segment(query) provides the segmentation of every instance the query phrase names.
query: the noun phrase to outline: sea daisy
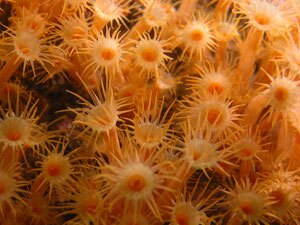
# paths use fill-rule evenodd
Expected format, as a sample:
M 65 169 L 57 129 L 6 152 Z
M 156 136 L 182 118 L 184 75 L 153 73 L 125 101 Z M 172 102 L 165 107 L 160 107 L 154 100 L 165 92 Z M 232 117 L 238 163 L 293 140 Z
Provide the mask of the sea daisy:
M 150 210 L 151 212 L 156 218 L 161 219 L 161 212 L 159 206 L 156 201 L 162 191 L 174 191 L 163 184 L 169 180 L 176 179 L 168 175 L 161 174 L 160 167 L 164 165 L 164 162 L 157 163 L 156 160 L 160 152 L 152 152 L 150 156 L 145 159 L 141 156 L 138 148 L 128 140 L 121 140 L 122 144 L 122 149 L 123 155 L 118 159 L 115 157 L 115 162 L 107 164 L 102 160 L 104 165 L 100 167 L 101 173 L 95 177 L 105 182 L 105 184 L 101 191 L 102 191 L 105 197 L 104 198 L 109 204 L 109 210 L 111 211 L 120 204 L 124 204 L 123 211 L 123 216 L 131 209 L 135 212 L 137 212 L 139 208 L 144 207 Z
M 215 46 L 215 42 L 212 29 L 212 25 L 208 18 L 203 16 L 199 14 L 190 21 L 187 22 L 180 30 L 177 37 L 179 45 L 183 48 L 181 59 L 187 54 L 189 59 L 193 57 L 199 57 L 201 60 L 203 55 L 207 50 L 213 50 Z
M 0 162 L 0 213 L 1 217 L 5 218 L 6 210 L 9 209 L 16 216 L 15 201 L 20 202 L 25 205 L 26 205 L 26 203 L 23 197 L 24 197 L 30 193 L 26 190 L 26 186 L 28 186 L 29 182 L 24 180 L 21 175 L 20 172 L 20 166 L 17 164 L 12 164 L 5 162 L 3 158 L 2 158 Z
M 267 106 L 269 106 L 268 110 L 265 112 L 264 116 L 267 116 L 272 119 L 272 123 L 275 124 L 275 122 L 279 121 L 281 116 L 286 127 L 288 121 L 293 117 L 296 112 L 300 107 L 300 88 L 299 90 L 300 81 L 296 79 L 297 74 L 283 70 L 276 69 L 276 74 L 272 77 L 269 73 L 267 75 L 271 82 L 268 84 L 263 84 L 262 87 L 264 89 L 262 93 L 267 97 Z
M 252 0 L 250 1 L 244 0 L 240 1 L 235 1 L 237 5 L 237 9 L 238 13 L 242 14 L 248 20 L 247 27 L 251 26 L 260 31 L 264 32 L 268 32 L 269 35 L 276 35 L 279 33 L 283 33 L 287 31 L 291 23 L 291 20 L 295 14 L 295 12 L 292 6 L 291 1 L 287 1 L 281 2 L 282 1 L 264 0 Z
M 131 51 L 134 59 L 134 63 L 141 71 L 142 72 L 152 73 L 158 76 L 159 74 L 158 70 L 160 67 L 166 70 L 166 61 L 170 60 L 171 58 L 166 54 L 170 51 L 167 48 L 168 44 L 169 46 L 168 40 L 160 40 L 161 33 L 159 34 L 155 33 L 154 37 L 151 37 L 150 34 L 146 33 L 143 34 L 138 41 L 134 41 L 134 46 Z
M 245 180 L 238 181 L 236 180 L 234 181 L 235 183 L 233 188 L 228 188 L 228 190 L 223 190 L 227 196 L 227 200 L 223 201 L 220 205 L 231 208 L 227 212 L 231 214 L 231 218 L 237 217 L 242 221 L 246 222 L 250 225 L 263 223 L 264 224 L 268 224 L 268 217 L 275 217 L 277 216 L 268 211 L 268 205 L 272 204 L 272 200 L 265 195 L 263 189 L 259 189 L 257 181 L 255 184 L 251 184 L 248 178 Z
M 15 151 L 22 151 L 24 156 L 24 149 L 32 148 L 38 152 L 43 150 L 50 141 L 53 136 L 47 132 L 45 125 L 39 123 L 39 116 L 37 110 L 37 101 L 32 105 L 32 98 L 30 95 L 24 109 L 19 101 L 19 97 L 18 95 L 16 105 L 14 109 L 10 100 L 8 102 L 8 109 L 6 110 L 0 107 L 1 118 L 0 119 L 0 143 L 3 144 L 4 148 L 9 148 Z
M 108 75 L 115 75 L 116 73 L 120 73 L 120 63 L 124 61 L 124 55 L 126 52 L 124 49 L 124 45 L 120 43 L 121 38 L 120 36 L 120 32 L 117 28 L 111 35 L 109 30 L 107 30 L 105 35 L 103 32 L 98 33 L 96 38 L 92 37 L 92 39 L 88 47 L 83 52 L 87 54 L 89 58 L 87 62 L 86 69 L 87 70 L 91 67 L 93 67 L 95 72 L 100 69 L 101 75 L 103 71 Z

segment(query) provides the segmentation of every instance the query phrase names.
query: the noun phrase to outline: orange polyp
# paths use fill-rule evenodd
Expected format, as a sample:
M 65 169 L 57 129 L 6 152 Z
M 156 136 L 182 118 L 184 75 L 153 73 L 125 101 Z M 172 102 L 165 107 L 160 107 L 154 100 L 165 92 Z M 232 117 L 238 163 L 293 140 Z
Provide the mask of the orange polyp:
M 8 85 L 7 84 L 3 90 L 4 93 L 7 94 L 11 93 L 14 89 L 10 86 Z
M 87 214 L 94 215 L 96 214 L 96 210 L 98 205 L 98 202 L 96 201 L 92 201 L 88 203 L 87 203 L 86 207 L 86 211 L 89 213 Z
M 42 207 L 41 209 L 40 205 L 36 204 L 33 204 L 32 203 L 31 208 L 32 213 L 40 215 L 42 212 Z
M 202 155 L 198 152 L 194 152 L 193 155 L 193 159 L 194 161 L 198 160 L 201 156 Z
M 252 150 L 249 148 L 244 148 L 244 150 L 243 148 L 241 152 L 243 156 L 248 157 L 252 155 Z
M 136 174 L 129 177 L 128 182 L 128 186 L 131 191 L 133 191 L 137 192 L 142 190 L 145 186 L 145 182 L 144 177 L 138 174 Z
M 175 169 L 174 166 L 173 166 L 169 164 L 164 164 L 166 165 L 162 165 L 161 168 L 162 173 L 166 173 L 169 174 L 173 173 Z
M 103 50 L 101 54 L 102 58 L 108 61 L 113 59 L 115 55 L 115 52 L 110 48 L 107 48 L 103 49 Z
M 34 29 L 38 28 L 39 24 L 33 21 L 31 24 L 30 28 L 33 30 L 36 30 Z
M 188 217 L 186 215 L 182 214 L 178 214 L 176 217 L 176 221 L 178 225 L 188 225 L 189 224 Z
M 274 190 L 276 191 L 272 191 L 270 194 L 271 198 L 272 196 L 276 202 L 275 201 L 274 206 L 280 207 L 284 205 L 286 200 L 285 195 L 281 190 Z
M 29 47 L 21 46 L 20 47 L 20 52 L 21 50 L 22 54 L 27 55 L 30 53 L 30 48 Z
M 49 165 L 47 170 L 49 175 L 53 177 L 56 176 L 58 176 L 60 174 L 61 170 L 59 166 L 57 165 Z
M 155 53 L 150 49 L 147 49 L 143 51 L 142 56 L 143 57 L 145 61 L 151 62 L 155 61 L 157 57 Z
M 1 180 L 0 182 L 0 194 L 2 194 L 5 190 L 5 186 Z
M 216 93 L 220 95 L 222 93 L 223 89 L 222 85 L 219 83 L 214 82 L 214 83 L 211 84 L 208 88 L 209 93 L 213 94 Z
M 136 130 L 138 133 L 138 137 L 144 141 L 152 142 L 159 141 L 161 139 L 162 133 L 161 128 L 157 126 L 154 124 L 147 124 L 149 125 L 144 125 L 138 126 Z
M 84 38 L 85 33 L 86 33 L 84 29 L 80 27 L 75 27 L 71 36 L 72 36 L 73 39 L 80 39 Z
M 130 222 L 126 225 L 138 225 L 138 224 L 134 222 Z
M 288 90 L 287 92 L 286 88 L 282 87 L 277 87 L 279 88 L 276 88 L 274 95 L 277 100 L 281 102 L 283 102 L 287 99 L 288 95 Z
M 207 115 L 207 119 L 210 124 L 218 124 L 220 121 L 220 114 L 219 110 L 213 109 L 209 110 L 209 111 Z
M 193 41 L 201 41 L 203 37 L 203 35 L 202 31 L 198 30 L 194 30 L 193 32 L 192 30 L 191 37 Z
M 23 0 L 19 1 L 17 1 L 18 6 L 20 9 L 24 8 L 29 9 L 31 5 L 31 1 Z
M 17 141 L 21 139 L 21 135 L 20 132 L 16 131 L 11 131 L 7 133 L 7 139 L 11 141 Z
M 266 17 L 263 15 L 256 15 L 255 18 L 255 20 L 258 24 L 263 25 L 268 25 L 270 23 L 270 19 Z
M 249 215 L 253 214 L 254 212 L 253 205 L 252 207 L 251 203 L 248 202 L 244 202 L 240 204 L 240 207 L 244 214 Z

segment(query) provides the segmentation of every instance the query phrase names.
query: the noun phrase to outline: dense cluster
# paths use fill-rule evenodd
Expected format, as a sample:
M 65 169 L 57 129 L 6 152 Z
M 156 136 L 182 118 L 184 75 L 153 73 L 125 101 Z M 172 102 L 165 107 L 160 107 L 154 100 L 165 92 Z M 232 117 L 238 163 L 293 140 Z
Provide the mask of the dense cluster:
M 0 224 L 39 225 L 218 225 L 300 224 L 300 14 L 300 0 L 216 0 L 212 1 L 180 0 L 1 0 L 0 5 L 0 193 Z

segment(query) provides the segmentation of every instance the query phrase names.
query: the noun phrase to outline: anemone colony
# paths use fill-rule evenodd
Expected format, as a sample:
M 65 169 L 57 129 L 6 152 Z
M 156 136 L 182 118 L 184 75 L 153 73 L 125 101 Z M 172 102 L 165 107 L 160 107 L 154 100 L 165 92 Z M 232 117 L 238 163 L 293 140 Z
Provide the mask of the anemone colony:
M 0 57 L 0 224 L 37 225 L 119 225 L 188 225 L 227 224 L 231 225 L 254 224 L 300 224 L 300 61 L 300 0 L 221 0 L 217 1 L 173 0 L 1 0 L 1 22 Z

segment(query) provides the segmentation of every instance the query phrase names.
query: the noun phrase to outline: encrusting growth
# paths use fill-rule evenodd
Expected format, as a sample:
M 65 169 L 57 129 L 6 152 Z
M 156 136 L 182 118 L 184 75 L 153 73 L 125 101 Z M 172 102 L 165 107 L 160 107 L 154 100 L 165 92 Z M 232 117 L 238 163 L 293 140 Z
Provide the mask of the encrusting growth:
M 300 0 L 52 0 L 0 0 L 0 224 L 7 225 L 197 225 L 287 225 L 300 224 L 300 113 Z

